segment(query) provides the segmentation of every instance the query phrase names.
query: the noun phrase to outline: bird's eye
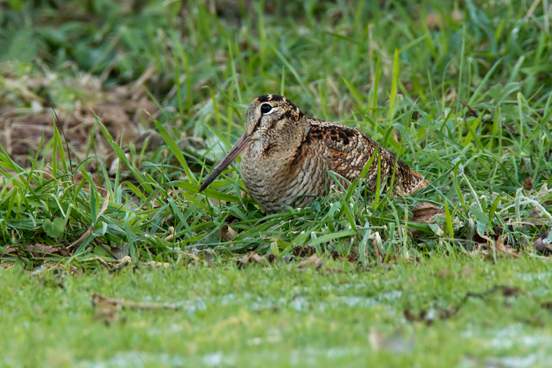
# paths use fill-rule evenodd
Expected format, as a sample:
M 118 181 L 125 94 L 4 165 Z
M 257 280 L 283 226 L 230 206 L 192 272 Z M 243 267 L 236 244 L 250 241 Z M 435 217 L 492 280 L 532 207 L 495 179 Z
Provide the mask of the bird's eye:
M 270 112 L 272 110 L 272 106 L 270 104 L 266 103 L 265 103 L 261 105 L 260 110 L 262 114 L 266 114 Z

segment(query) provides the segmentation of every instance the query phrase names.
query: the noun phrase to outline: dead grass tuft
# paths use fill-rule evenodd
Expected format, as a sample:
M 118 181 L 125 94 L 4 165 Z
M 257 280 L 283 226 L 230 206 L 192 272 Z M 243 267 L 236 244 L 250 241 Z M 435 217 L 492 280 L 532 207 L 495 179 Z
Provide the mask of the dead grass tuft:
M 8 67 L 0 73 L 0 106 L 5 106 L 0 108 L 0 143 L 17 162 L 24 165 L 29 163 L 29 155 L 46 156 L 44 148 L 53 134 L 55 124 L 62 131 L 74 157 L 81 160 L 93 154 L 103 159 L 109 158 L 110 149 L 100 136 L 95 124 L 97 117 L 103 122 L 115 138 L 122 143 L 139 142 L 150 121 L 157 113 L 158 109 L 148 96 L 144 83 L 149 77 L 149 73 L 134 83 L 107 89 L 97 77 L 82 73 L 75 76 L 63 76 L 49 72 L 41 72 L 23 76 L 12 73 Z M 56 122 L 54 110 L 61 120 Z

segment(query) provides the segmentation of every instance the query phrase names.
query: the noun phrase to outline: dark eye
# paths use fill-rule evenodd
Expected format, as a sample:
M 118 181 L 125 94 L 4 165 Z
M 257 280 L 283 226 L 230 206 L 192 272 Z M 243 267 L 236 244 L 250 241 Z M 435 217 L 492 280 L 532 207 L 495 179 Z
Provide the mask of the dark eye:
M 272 106 L 270 104 L 266 103 L 265 103 L 261 105 L 260 110 L 262 114 L 266 114 L 270 112 L 272 110 Z

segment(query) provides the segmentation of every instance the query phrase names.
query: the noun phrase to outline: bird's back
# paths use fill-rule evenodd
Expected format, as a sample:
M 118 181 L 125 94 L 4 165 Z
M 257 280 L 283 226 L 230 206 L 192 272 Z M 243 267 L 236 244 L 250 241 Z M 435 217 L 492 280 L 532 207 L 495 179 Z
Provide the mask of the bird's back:
M 384 185 L 394 178 L 395 192 L 400 195 L 408 195 L 427 186 L 427 181 L 420 175 L 403 162 L 397 159 L 395 155 L 381 146 L 358 130 L 330 122 L 325 122 L 313 119 L 305 143 L 313 146 L 312 150 L 325 158 L 329 169 L 351 181 L 358 177 L 371 157 L 373 157 L 371 166 L 368 170 L 365 177 L 370 186 L 374 187 L 377 179 L 378 165 L 378 159 L 380 163 L 380 177 Z

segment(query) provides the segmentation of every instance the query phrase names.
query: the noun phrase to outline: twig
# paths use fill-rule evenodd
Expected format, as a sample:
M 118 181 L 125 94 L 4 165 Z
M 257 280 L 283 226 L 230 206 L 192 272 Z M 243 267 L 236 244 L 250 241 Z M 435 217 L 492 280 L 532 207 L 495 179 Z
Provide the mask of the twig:
M 98 306 L 104 306 L 108 305 L 113 308 L 120 309 L 128 309 L 151 310 L 157 310 L 161 309 L 174 310 L 182 309 L 182 305 L 174 303 L 162 303 L 140 302 L 133 301 L 124 299 L 110 298 L 97 293 L 93 293 L 91 297 L 92 301 L 92 305 L 96 308 Z

